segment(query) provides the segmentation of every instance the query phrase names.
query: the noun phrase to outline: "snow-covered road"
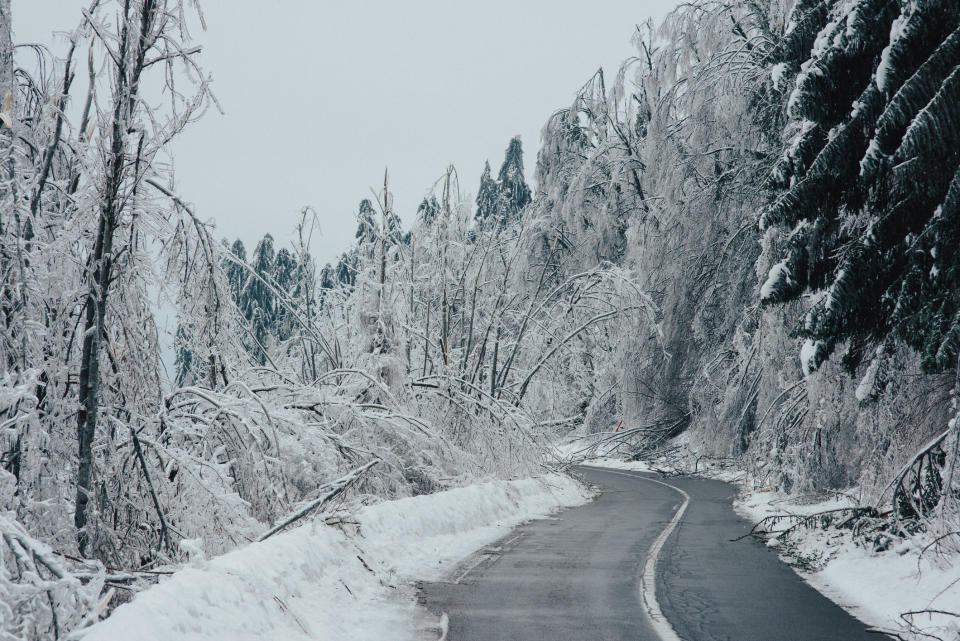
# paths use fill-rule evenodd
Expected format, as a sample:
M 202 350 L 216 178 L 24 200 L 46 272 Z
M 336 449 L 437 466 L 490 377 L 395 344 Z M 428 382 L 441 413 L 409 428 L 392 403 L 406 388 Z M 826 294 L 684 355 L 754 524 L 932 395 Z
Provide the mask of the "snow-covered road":
M 664 632 L 652 623 L 641 597 L 641 579 L 651 550 L 684 502 L 682 491 L 691 497 L 682 519 L 660 549 L 656 567 L 656 602 L 676 636 L 687 641 L 713 640 L 752 641 L 864 641 L 881 637 L 802 581 L 771 549 L 751 539 L 730 541 L 748 531 L 751 525 L 731 509 L 735 488 L 723 482 L 690 478 L 668 480 L 670 486 L 652 482 L 640 474 L 580 467 L 587 480 L 603 488 L 603 494 L 590 504 L 563 512 L 556 518 L 525 524 L 480 557 L 481 562 L 454 581 L 423 584 L 422 597 L 430 609 L 448 614 L 450 641 L 614 640 L 619 639 L 662 641 Z

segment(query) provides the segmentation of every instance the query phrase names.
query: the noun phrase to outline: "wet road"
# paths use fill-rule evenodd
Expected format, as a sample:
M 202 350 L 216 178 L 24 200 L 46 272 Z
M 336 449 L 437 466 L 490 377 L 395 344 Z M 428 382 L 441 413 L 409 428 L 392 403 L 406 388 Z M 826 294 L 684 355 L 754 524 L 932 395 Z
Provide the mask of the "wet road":
M 603 491 L 596 501 L 520 527 L 473 558 L 446 582 L 423 584 L 420 594 L 424 604 L 436 613 L 446 612 L 450 620 L 447 641 L 675 641 L 860 641 L 884 639 L 803 582 L 771 549 L 751 539 L 730 542 L 751 527 L 730 508 L 736 490 L 726 483 L 699 479 L 662 479 L 673 488 L 653 481 L 652 475 L 582 467 L 577 470 Z M 661 548 L 654 567 L 650 562 L 651 548 Z M 686 502 L 680 521 L 673 519 Z M 657 621 L 661 612 L 667 623 Z

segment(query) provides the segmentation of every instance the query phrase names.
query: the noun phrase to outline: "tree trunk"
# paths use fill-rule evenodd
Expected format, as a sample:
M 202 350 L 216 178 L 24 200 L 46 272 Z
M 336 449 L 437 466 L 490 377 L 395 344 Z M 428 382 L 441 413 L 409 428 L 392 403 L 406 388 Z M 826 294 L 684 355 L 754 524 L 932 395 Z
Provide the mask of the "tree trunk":
M 501 326 L 498 321 L 493 349 L 490 373 L 490 395 L 493 396 L 497 390 L 497 378 L 498 374 L 497 369 L 497 365 L 499 350 L 499 344 L 501 336 Z
M 114 236 L 123 206 L 121 192 L 125 171 L 127 130 L 137 103 L 136 98 L 139 79 L 144 67 L 147 50 L 152 46 L 152 30 L 156 9 L 154 0 L 145 0 L 139 11 L 139 34 L 133 61 L 128 70 L 131 48 L 129 41 L 130 0 L 124 3 L 120 40 L 115 60 L 116 84 L 113 97 L 113 117 L 110 146 L 102 195 L 98 229 L 91 260 L 92 273 L 84 306 L 84 329 L 78 392 L 79 397 L 78 426 L 79 455 L 75 512 L 74 518 L 80 554 L 86 555 L 90 538 L 86 528 L 88 521 L 88 505 L 92 488 L 93 464 L 92 447 L 96 434 L 100 395 L 99 360 L 102 338 L 105 334 L 105 316 L 112 274 Z
M 79 446 L 79 457 L 75 514 L 75 525 L 77 529 L 78 545 L 81 554 L 86 554 L 89 537 L 85 529 L 88 520 L 87 507 L 90 496 L 93 463 L 92 456 L 92 444 L 95 437 L 99 404 L 99 358 L 101 342 L 104 331 L 104 319 L 112 267 L 111 259 L 116 217 L 111 210 L 116 199 L 111 199 L 102 209 L 94 250 L 93 263 L 95 267 L 85 305 L 84 328 L 79 385 L 78 440 Z
M 11 34 L 11 18 L 10 0 L 0 0 L 0 111 L 2 119 L 0 123 L 0 148 L 8 151 L 0 161 L 3 165 L 10 186 L 0 203 L 0 267 L 5 270 L 12 257 L 8 249 L 6 239 L 2 238 L 9 213 L 16 205 L 16 195 L 14 191 L 17 183 L 14 174 L 15 167 L 13 149 L 14 137 L 11 127 L 13 123 L 14 104 L 13 49 Z M 13 312 L 14 306 L 10 289 L 4 284 L 0 284 L 0 316 L 5 327 L 9 328 L 13 322 Z M 8 369 L 12 369 L 16 361 L 11 350 L 6 357 L 5 364 Z
M 11 105 L 14 91 L 13 56 L 12 36 L 11 32 L 12 18 L 10 0 L 0 0 L 0 108 L 6 105 L 8 94 L 11 98 Z

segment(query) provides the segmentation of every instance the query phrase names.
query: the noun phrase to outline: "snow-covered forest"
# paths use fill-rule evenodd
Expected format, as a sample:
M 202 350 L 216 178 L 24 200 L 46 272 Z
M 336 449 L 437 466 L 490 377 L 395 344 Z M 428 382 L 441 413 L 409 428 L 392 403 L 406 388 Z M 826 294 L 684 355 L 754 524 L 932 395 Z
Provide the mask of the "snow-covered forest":
M 947 557 L 960 553 L 960 406 L 960 5 L 954 0 L 697 0 L 632 33 L 633 54 L 619 69 L 598 71 L 545 123 L 535 160 L 517 137 L 477 180 L 443 168 L 414 213 L 394 210 L 389 173 L 375 177 L 376 195 L 358 194 L 355 241 L 336 262 L 320 266 L 310 253 L 319 215 L 304 207 L 290 247 L 273 241 L 290 230 L 275 229 L 250 249 L 219 234 L 211 212 L 197 211 L 177 189 L 164 153 L 204 112 L 218 108 L 191 24 L 203 19 L 195 2 L 180 0 L 91 0 L 63 50 L 14 51 L 9 0 L 0 0 L 0 535 L 0 638 L 55 639 L 86 625 L 184 561 L 198 547 L 211 556 L 266 538 L 346 497 L 349 505 L 438 492 L 488 478 L 515 479 L 559 465 L 550 445 L 575 435 L 585 450 L 640 458 L 667 451 L 696 461 L 730 461 L 747 469 L 751 483 L 795 495 L 858 487 L 868 508 L 857 513 L 857 535 L 865 546 L 882 549 L 924 530 Z M 174 361 L 165 364 L 159 316 L 175 316 Z M 535 186 L 525 180 L 524 162 L 535 162 Z

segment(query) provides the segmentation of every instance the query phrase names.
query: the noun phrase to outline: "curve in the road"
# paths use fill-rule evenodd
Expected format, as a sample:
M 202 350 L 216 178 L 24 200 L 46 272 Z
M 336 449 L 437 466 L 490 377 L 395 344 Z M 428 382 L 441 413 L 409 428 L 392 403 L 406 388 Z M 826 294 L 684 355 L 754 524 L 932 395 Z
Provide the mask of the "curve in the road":
M 690 502 L 690 496 L 683 490 L 667 483 L 648 477 L 638 477 L 631 474 L 609 470 L 604 470 L 610 473 L 638 478 L 670 488 L 683 496 L 684 501 L 678 509 L 671 520 L 654 542 L 649 551 L 640 580 L 640 598 L 646 609 L 651 625 L 659 637 L 661 641 L 681 641 L 675 630 L 662 612 L 656 597 L 656 574 L 657 562 L 663 547 L 680 522 Z
M 420 597 L 432 611 L 449 615 L 448 641 L 661 641 L 665 638 L 686 641 L 865 641 L 878 639 L 861 623 L 805 583 L 764 544 L 748 539 L 734 544 L 732 540 L 752 527 L 730 508 L 734 490 L 729 484 L 701 479 L 671 478 L 668 483 L 647 475 L 596 468 L 579 468 L 587 480 L 603 490 L 594 502 L 521 526 L 483 553 L 474 569 L 454 575 L 449 582 L 423 584 Z M 637 597 L 642 584 L 653 598 L 645 601 Z M 657 622 L 669 622 L 671 638 Z

